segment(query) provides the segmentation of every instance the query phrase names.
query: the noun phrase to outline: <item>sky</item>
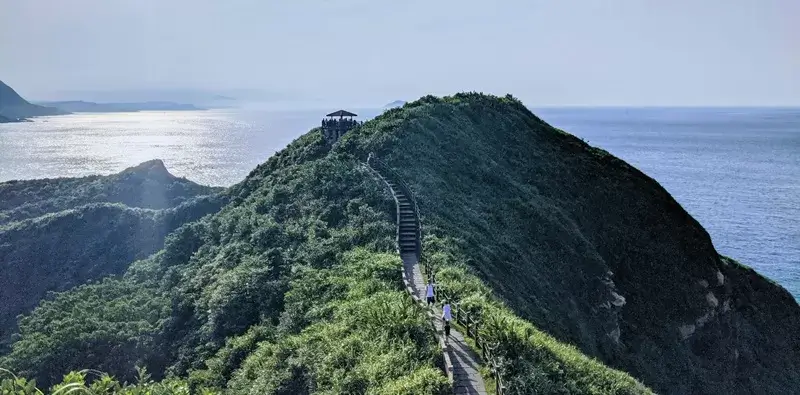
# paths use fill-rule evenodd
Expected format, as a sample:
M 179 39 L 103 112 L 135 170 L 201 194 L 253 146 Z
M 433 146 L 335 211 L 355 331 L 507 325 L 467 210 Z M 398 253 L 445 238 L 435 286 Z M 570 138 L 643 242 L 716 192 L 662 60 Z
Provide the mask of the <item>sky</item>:
M 265 95 L 341 102 L 356 105 L 383 104 L 396 99 L 412 100 L 426 94 L 445 95 L 461 91 L 513 94 L 530 106 L 607 106 L 800 105 L 800 0 L 494 0 L 329 0 L 67 0 L 0 0 L 0 78 L 29 99 L 64 99 L 65 92 L 144 89 L 256 90 Z

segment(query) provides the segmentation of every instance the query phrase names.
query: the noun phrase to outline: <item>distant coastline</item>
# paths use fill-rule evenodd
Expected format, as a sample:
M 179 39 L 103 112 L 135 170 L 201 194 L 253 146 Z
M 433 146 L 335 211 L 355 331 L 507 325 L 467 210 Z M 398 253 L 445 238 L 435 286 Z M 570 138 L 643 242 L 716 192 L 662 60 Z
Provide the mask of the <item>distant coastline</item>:
M 166 101 L 133 102 L 121 103 L 100 103 L 84 101 L 55 101 L 51 102 L 38 102 L 38 104 L 56 108 L 63 111 L 75 113 L 88 112 L 112 112 L 164 111 L 195 111 L 206 110 L 206 108 L 198 107 L 192 104 L 178 103 Z

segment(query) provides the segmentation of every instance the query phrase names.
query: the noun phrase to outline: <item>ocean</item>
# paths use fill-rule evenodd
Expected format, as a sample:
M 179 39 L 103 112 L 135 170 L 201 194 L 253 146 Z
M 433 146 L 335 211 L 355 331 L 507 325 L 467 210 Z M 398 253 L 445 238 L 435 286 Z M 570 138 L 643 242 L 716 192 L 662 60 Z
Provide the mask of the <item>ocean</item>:
M 708 230 L 718 251 L 756 269 L 785 287 L 800 301 L 800 135 L 800 108 L 544 108 L 532 110 L 546 121 L 616 155 L 655 179 Z M 240 181 L 257 165 L 319 122 L 325 111 L 212 110 L 193 112 L 156 112 L 85 114 L 38 118 L 32 123 L 0 124 L 0 180 L 83 176 L 93 174 L 109 174 L 151 159 L 162 159 L 173 174 L 207 185 L 228 186 Z M 363 109 L 356 112 L 367 118 L 377 115 L 381 110 Z

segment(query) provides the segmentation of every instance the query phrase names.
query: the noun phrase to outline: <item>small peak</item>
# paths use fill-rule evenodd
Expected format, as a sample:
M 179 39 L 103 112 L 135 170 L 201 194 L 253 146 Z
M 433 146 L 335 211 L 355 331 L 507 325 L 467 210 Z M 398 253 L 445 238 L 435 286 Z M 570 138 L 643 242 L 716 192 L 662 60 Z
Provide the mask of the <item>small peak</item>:
M 164 163 L 161 159 L 154 159 L 142 163 L 136 166 L 125 169 L 122 173 L 131 173 L 144 175 L 149 176 L 167 176 L 172 177 L 172 176 L 167 169 Z

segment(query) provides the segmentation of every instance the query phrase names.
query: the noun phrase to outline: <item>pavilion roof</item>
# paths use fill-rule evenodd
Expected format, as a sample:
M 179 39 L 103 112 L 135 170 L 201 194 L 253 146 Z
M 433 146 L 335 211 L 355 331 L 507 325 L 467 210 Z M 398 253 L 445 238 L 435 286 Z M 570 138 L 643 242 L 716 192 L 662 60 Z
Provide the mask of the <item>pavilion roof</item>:
M 329 117 L 354 117 L 358 115 L 344 110 L 339 110 L 334 112 L 326 115 Z

